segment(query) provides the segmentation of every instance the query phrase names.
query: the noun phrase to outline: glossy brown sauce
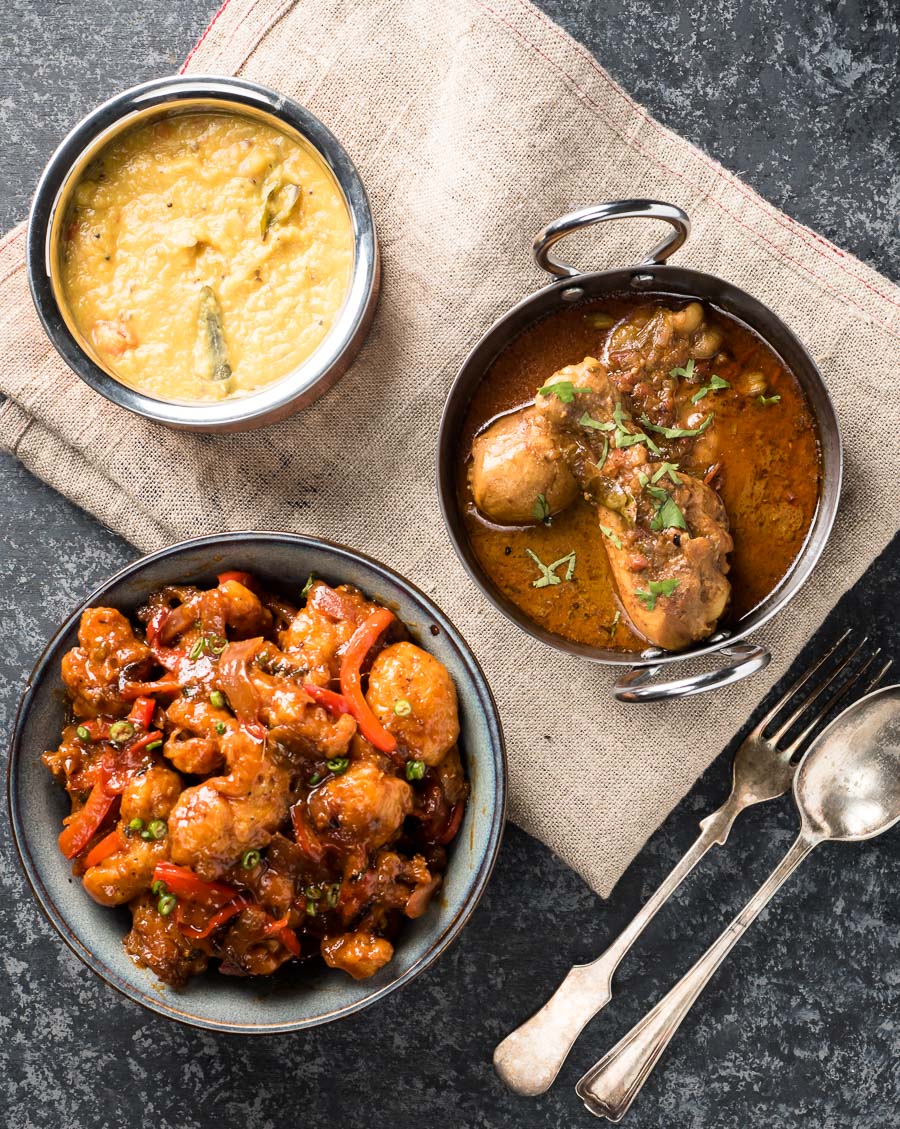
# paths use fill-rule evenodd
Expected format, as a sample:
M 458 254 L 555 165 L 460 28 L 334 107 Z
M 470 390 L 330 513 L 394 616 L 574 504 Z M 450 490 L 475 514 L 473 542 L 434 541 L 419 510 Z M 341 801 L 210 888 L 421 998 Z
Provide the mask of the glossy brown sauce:
M 640 306 L 664 304 L 678 309 L 685 301 L 644 298 L 601 299 L 555 313 L 527 329 L 497 357 L 473 396 L 460 437 L 458 495 L 469 539 L 482 566 L 503 594 L 539 626 L 568 640 L 604 648 L 639 652 L 647 643 L 631 631 L 618 601 L 594 506 L 581 499 L 547 523 L 524 527 L 497 526 L 485 521 L 473 504 L 468 478 L 472 439 L 499 415 L 529 403 L 551 374 L 590 355 L 599 357 L 608 331 L 591 327 L 585 316 L 599 311 L 618 319 Z M 724 341 L 714 369 L 731 387 L 710 393 L 697 407 L 716 414 L 707 435 L 716 445 L 718 468 L 710 480 L 725 504 L 735 545 L 730 558 L 731 604 L 719 625 L 732 628 L 778 586 L 799 554 L 816 511 L 821 481 L 820 454 L 813 415 L 798 381 L 774 353 L 753 331 L 727 314 L 705 305 L 707 320 L 724 332 Z M 534 589 L 539 572 L 527 552 L 530 548 L 546 564 L 576 551 L 578 564 L 570 582 Z M 704 478 L 713 468 L 701 459 L 708 444 L 697 442 L 680 463 L 683 469 Z M 762 373 L 766 397 L 779 396 L 779 402 L 764 405 L 747 391 L 749 373 Z

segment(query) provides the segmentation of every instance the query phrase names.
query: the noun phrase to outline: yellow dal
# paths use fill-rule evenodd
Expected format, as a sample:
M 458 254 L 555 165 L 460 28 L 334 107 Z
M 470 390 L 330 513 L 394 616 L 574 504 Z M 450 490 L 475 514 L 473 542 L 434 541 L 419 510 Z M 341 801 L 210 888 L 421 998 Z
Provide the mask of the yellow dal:
M 203 401 L 245 394 L 279 379 L 311 355 L 331 328 L 345 300 L 353 263 L 353 230 L 346 204 L 329 171 L 315 152 L 265 124 L 231 114 L 199 113 L 182 115 L 139 128 L 111 142 L 94 161 L 76 189 L 64 236 L 62 278 L 66 300 L 77 327 L 106 367 L 121 381 L 157 398 Z M 208 316 L 210 293 L 212 289 L 216 323 L 221 325 L 230 377 L 216 380 Z M 265 217 L 296 195 L 291 184 L 301 189 L 293 208 L 262 232 Z

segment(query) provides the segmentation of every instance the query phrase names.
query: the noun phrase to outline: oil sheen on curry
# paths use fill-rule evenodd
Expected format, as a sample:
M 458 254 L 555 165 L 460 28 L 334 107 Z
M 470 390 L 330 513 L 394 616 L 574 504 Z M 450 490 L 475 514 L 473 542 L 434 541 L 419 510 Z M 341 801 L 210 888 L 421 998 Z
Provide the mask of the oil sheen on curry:
M 605 649 L 640 652 L 649 644 L 677 652 L 737 623 L 775 589 L 798 556 L 816 510 L 820 484 L 820 459 L 814 420 L 799 383 L 770 348 L 746 326 L 709 305 L 662 298 L 624 298 L 583 305 L 552 315 L 524 332 L 497 359 L 474 395 L 463 433 L 458 488 L 470 540 L 480 562 L 502 593 L 543 629 L 569 640 Z
M 108 143 L 76 186 L 66 219 L 61 253 L 64 302 L 79 333 L 104 368 L 124 383 L 158 399 L 210 402 L 250 393 L 287 375 L 314 352 L 334 324 L 348 292 L 354 256 L 353 226 L 343 195 L 320 156 L 305 143 L 250 117 L 213 112 L 183 114 L 137 128 Z

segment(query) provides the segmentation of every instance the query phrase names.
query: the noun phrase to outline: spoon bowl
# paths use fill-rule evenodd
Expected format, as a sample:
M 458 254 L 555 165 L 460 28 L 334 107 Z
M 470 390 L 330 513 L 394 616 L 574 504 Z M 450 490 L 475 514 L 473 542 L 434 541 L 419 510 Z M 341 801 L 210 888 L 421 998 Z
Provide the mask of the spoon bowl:
M 794 781 L 794 794 L 807 838 L 818 840 L 861 841 L 883 833 L 900 821 L 900 686 L 893 685 L 869 695 L 847 708 L 820 735 L 799 765 Z

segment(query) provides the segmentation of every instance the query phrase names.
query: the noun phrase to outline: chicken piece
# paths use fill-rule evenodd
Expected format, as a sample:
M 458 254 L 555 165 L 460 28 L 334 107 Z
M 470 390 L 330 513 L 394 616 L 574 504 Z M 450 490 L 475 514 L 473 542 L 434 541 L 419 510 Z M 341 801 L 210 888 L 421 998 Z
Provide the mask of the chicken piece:
M 610 383 L 606 367 L 596 357 L 586 356 L 581 363 L 566 366 L 554 373 L 538 391 L 535 397 L 535 408 L 539 415 L 551 429 L 558 444 L 561 430 L 573 437 L 586 437 L 598 429 L 581 422 L 588 415 L 594 422 L 606 425 L 612 420 L 617 402 L 616 392 Z
M 651 643 L 668 650 L 678 650 L 711 634 L 730 597 L 727 555 L 733 547 L 724 506 L 716 493 L 700 480 L 675 470 L 676 483 L 665 468 L 671 464 L 649 461 L 655 445 L 616 398 L 606 366 L 589 356 L 582 363 L 564 368 L 548 380 L 545 389 L 566 379 L 574 390 L 571 402 L 538 392 L 536 402 L 545 419 L 561 433 L 560 441 L 584 494 L 598 504 L 599 524 L 622 604 L 637 632 Z M 688 530 L 662 524 L 674 511 L 662 508 L 667 497 L 681 510 Z M 588 402 L 592 421 L 613 425 L 611 430 L 586 425 L 582 411 Z M 612 403 L 611 419 L 605 413 Z
M 346 645 L 356 628 L 377 606 L 365 600 L 358 590 L 348 585 L 341 585 L 334 589 L 320 581 L 314 581 L 310 588 L 306 606 L 297 613 L 289 627 L 279 635 L 280 648 L 293 659 L 306 667 L 313 681 L 323 685 L 338 674 L 336 658 L 339 650 Z
M 223 763 L 220 734 L 216 726 L 222 726 L 226 731 L 236 725 L 235 719 L 226 709 L 214 707 L 207 698 L 196 697 L 191 699 L 178 698 L 166 710 L 168 720 L 173 727 L 164 745 L 163 752 L 166 757 L 179 771 L 190 774 L 207 775 L 219 769 Z
M 393 945 L 384 938 L 365 932 L 352 932 L 324 938 L 321 943 L 321 952 L 324 960 L 329 967 L 341 969 L 357 980 L 371 977 L 391 960 L 394 950 Z
M 677 413 L 679 382 L 685 380 L 673 369 L 685 369 L 692 360 L 697 384 L 701 383 L 711 369 L 704 363 L 716 354 L 723 341 L 723 332 L 708 321 L 702 305 L 693 301 L 678 311 L 664 306 L 647 305 L 639 307 L 616 325 L 608 335 L 602 358 L 608 369 L 612 384 L 635 416 L 646 415 L 654 425 L 668 427 L 674 426 Z
M 131 903 L 132 927 L 124 939 L 124 947 L 137 965 L 151 969 L 161 981 L 175 987 L 182 987 L 191 976 L 201 973 L 207 968 L 208 958 L 202 949 L 194 948 L 191 942 L 178 928 L 173 916 L 160 914 L 157 909 L 157 899 L 145 894 Z
M 679 650 L 710 635 L 724 611 L 730 596 L 728 553 L 733 549 L 726 512 L 718 494 L 698 479 L 676 471 L 677 483 L 663 470 L 668 464 L 648 463 L 619 480 L 630 500 L 625 511 L 599 506 L 600 525 L 606 525 L 605 543 L 621 602 L 636 630 L 648 641 L 667 650 Z
M 413 805 L 413 791 L 406 781 L 384 772 L 374 762 L 353 762 L 344 773 L 330 778 L 309 795 L 308 810 L 314 826 L 318 830 L 344 831 L 356 842 L 364 842 L 370 851 L 391 841 L 396 836 Z
M 151 885 L 153 872 L 157 864 L 168 856 L 168 838 L 146 841 L 136 834 L 125 840 L 126 846 L 87 870 L 82 878 L 85 889 L 97 903 L 109 906 L 123 904 L 131 900 Z M 177 773 L 161 764 L 153 764 L 145 771 L 135 776 L 126 786 L 122 794 L 119 829 L 121 835 L 132 819 L 141 819 L 146 827 L 154 820 L 166 820 L 179 796 L 182 783 Z
M 474 439 L 469 477 L 473 498 L 478 509 L 486 518 L 499 524 L 518 525 L 530 524 L 563 510 L 574 501 L 578 493 L 577 484 L 552 434 L 534 408 L 527 408 L 499 418 Z
M 580 363 L 567 366 L 551 376 L 535 397 L 535 407 L 554 434 L 581 491 L 589 496 L 594 482 L 608 458 L 623 457 L 627 460 L 646 457 L 646 448 L 636 443 L 628 444 L 619 451 L 616 447 L 620 432 L 641 432 L 640 426 L 634 424 L 611 383 L 605 366 L 594 357 L 587 356 Z M 563 386 L 559 392 L 552 391 L 555 385 Z
M 277 935 L 271 933 L 272 919 L 260 906 L 250 906 L 242 911 L 234 920 L 227 932 L 222 945 L 223 962 L 229 972 L 256 976 L 273 974 L 283 964 L 292 957 L 292 953 L 287 949 Z
M 389 646 L 378 655 L 371 668 L 366 696 L 368 704 L 381 722 L 397 739 L 399 743 L 428 765 L 437 765 L 459 737 L 458 705 L 455 685 L 445 666 L 431 655 L 410 642 L 399 642 Z
M 132 626 L 123 614 L 113 608 L 89 608 L 82 614 L 78 633 L 79 645 L 67 653 L 62 659 L 62 677 L 71 697 L 73 710 L 77 717 L 86 718 L 107 714 L 119 717 L 129 713 L 132 703 L 121 698 L 119 692 L 120 676 L 129 668 L 148 668 L 152 658 L 149 648 L 136 638 Z
M 182 792 L 169 817 L 170 857 L 174 862 L 192 867 L 205 880 L 217 879 L 248 849 L 265 847 L 287 815 L 291 802 L 291 773 L 287 768 L 275 762 L 266 749 L 264 741 L 255 739 L 240 727 L 234 727 L 222 739 L 222 750 L 230 771 L 227 776 L 213 777 Z

